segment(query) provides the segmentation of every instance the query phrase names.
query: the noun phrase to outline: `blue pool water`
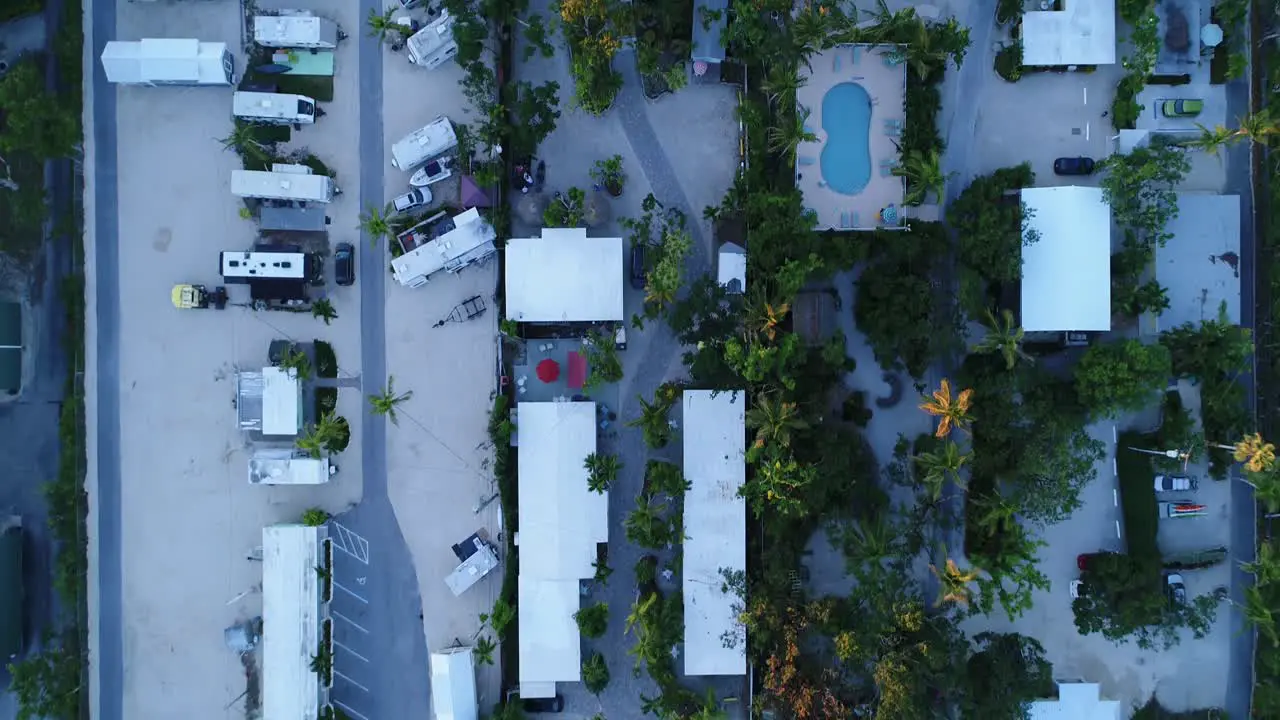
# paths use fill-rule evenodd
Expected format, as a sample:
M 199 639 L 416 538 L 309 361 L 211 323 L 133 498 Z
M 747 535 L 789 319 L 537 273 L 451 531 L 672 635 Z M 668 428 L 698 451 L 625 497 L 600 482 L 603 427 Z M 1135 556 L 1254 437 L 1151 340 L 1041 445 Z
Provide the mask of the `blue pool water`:
M 855 195 L 865 188 L 871 178 L 870 137 L 870 125 L 872 110 L 871 98 L 865 89 L 857 83 L 846 82 L 835 85 L 827 91 L 822 102 L 822 127 L 828 138 L 820 154 L 820 168 L 823 178 L 831 190 L 846 195 Z

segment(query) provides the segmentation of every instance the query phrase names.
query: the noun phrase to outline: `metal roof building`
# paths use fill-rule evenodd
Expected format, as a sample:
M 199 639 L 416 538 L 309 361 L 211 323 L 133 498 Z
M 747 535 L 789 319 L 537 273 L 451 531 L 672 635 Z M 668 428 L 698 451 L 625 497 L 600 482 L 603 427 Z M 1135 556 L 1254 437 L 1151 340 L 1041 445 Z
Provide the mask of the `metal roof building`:
M 507 318 L 519 322 L 555 323 L 620 321 L 624 319 L 624 254 L 622 238 L 587 238 L 586 228 L 544 228 L 540 238 L 510 239 L 506 245 L 505 285 Z
M 1038 241 L 1022 246 L 1021 325 L 1028 332 L 1107 331 L 1111 330 L 1111 213 L 1100 188 L 1066 186 L 1022 189 L 1021 199 L 1032 215 L 1024 221 L 1025 229 L 1039 234 Z
M 320 579 L 316 568 L 325 564 L 323 544 L 327 536 L 327 528 L 288 524 L 263 528 L 263 567 L 262 710 L 264 718 L 296 718 L 300 720 L 312 720 L 318 717 L 321 707 L 328 702 L 328 689 L 311 666 L 313 657 L 317 655 L 323 638 L 323 624 L 327 618 L 327 605 L 323 602 Z
M 296 436 L 302 424 L 302 386 L 295 372 L 276 367 L 267 367 L 260 371 L 246 371 L 237 373 L 237 414 L 241 430 L 258 432 L 266 436 Z
M 520 549 L 519 614 L 520 693 L 523 698 L 553 697 L 556 682 L 575 682 L 581 679 L 580 633 L 573 617 L 580 607 L 579 581 L 593 576 L 597 544 L 608 540 L 608 496 L 589 491 L 584 459 L 596 450 L 596 404 L 588 402 L 534 402 L 517 404 L 517 424 L 520 429 L 518 452 L 518 503 L 521 526 L 516 539 Z
M 689 675 L 744 675 L 746 671 L 745 629 L 738 620 L 736 606 L 743 602 L 733 591 L 726 591 L 726 573 L 746 572 L 746 506 L 738 493 L 745 479 L 745 393 L 738 391 L 685 390 L 683 394 L 684 441 L 683 446 L 684 477 L 691 484 L 684 501 L 684 554 L 682 578 L 684 610 L 684 674 Z M 726 636 L 739 639 L 732 647 L 726 647 Z
M 1063 11 L 1031 11 L 1022 15 L 1023 66 L 1038 66 L 1106 65 L 1115 63 L 1117 51 L 1115 0 L 1066 0 Z

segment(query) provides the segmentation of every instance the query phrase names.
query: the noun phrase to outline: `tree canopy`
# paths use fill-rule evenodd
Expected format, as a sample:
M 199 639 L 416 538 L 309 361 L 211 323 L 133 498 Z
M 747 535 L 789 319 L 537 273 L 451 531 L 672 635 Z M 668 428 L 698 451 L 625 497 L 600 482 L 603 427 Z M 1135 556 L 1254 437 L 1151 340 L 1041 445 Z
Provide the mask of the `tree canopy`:
M 1171 357 L 1168 348 L 1158 344 L 1148 345 L 1133 339 L 1091 345 L 1076 367 L 1075 376 L 1080 402 L 1093 413 L 1104 416 L 1112 416 L 1122 411 L 1139 410 L 1153 402 L 1155 392 L 1166 386 L 1172 374 Z

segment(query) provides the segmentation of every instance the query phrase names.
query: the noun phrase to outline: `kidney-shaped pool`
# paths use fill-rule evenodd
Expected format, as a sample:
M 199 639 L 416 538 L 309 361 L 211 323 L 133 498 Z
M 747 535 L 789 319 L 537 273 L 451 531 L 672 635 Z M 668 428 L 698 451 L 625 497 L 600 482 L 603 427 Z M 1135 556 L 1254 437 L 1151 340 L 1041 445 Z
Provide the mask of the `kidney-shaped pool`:
M 865 188 L 871 178 L 870 139 L 870 126 L 872 110 L 871 97 L 860 84 L 845 81 L 827 90 L 822 102 L 822 127 L 828 138 L 820 154 L 820 168 L 824 181 L 831 190 L 846 195 L 855 195 Z

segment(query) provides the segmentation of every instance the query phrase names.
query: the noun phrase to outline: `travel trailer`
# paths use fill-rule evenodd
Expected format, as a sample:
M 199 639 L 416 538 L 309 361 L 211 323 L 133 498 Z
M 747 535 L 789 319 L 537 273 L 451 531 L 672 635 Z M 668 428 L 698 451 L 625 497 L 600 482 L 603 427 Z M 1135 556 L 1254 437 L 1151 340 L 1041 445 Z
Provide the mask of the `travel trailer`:
M 453 126 L 449 118 L 440 115 L 425 126 L 415 131 L 393 144 L 392 149 L 392 165 L 402 171 L 412 171 L 430 160 L 451 150 L 457 146 L 457 137 Z
M 261 15 L 253 17 L 254 41 L 263 47 L 282 48 L 333 49 L 337 47 L 338 42 L 346 37 L 334 21 L 320 17 L 306 11 L 285 10 L 276 15 Z
M 234 58 L 228 50 L 226 43 L 204 42 L 193 39 L 143 39 L 136 41 L 113 41 L 106 43 L 101 58 L 107 79 L 111 83 L 141 85 L 226 86 L 236 82 Z
M 309 97 L 301 95 L 238 91 L 233 94 L 233 116 L 251 122 L 290 125 L 313 124 L 318 114 L 316 101 Z
M 308 166 L 285 164 L 273 164 L 271 171 L 232 170 L 231 191 L 237 197 L 287 201 L 305 201 L 329 203 L 337 192 L 332 179 L 328 176 L 314 174 Z

